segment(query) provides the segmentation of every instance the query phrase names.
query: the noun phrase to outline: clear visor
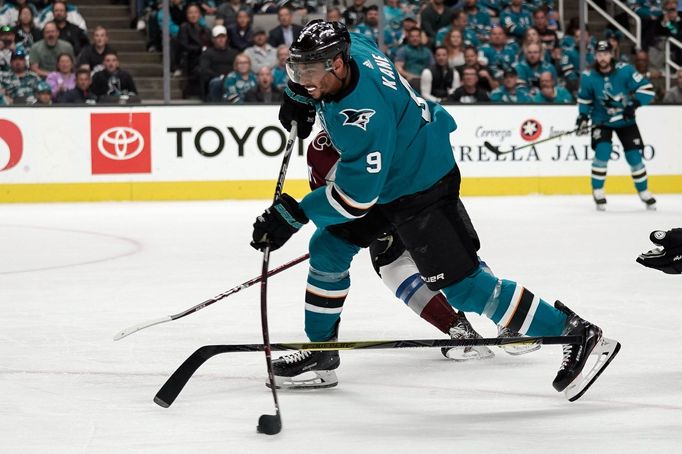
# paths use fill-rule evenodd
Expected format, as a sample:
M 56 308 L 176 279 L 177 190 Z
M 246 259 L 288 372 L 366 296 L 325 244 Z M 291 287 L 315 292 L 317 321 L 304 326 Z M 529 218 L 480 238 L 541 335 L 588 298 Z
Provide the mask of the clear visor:
M 287 73 L 290 79 L 295 83 L 302 85 L 317 85 L 326 74 L 332 70 L 331 60 L 327 60 L 326 62 L 320 62 L 302 63 L 287 61 L 286 66 Z

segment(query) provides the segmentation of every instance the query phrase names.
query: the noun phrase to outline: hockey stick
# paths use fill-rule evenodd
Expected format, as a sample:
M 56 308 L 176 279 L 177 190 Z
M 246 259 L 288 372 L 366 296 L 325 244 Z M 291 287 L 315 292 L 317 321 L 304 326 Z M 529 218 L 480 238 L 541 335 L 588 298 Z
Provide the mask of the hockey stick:
M 260 301 L 260 309 L 263 341 L 268 377 L 271 389 L 276 412 L 275 415 L 264 414 L 259 417 L 257 431 L 269 435 L 274 435 L 280 432 L 282 427 L 281 414 L 276 389 L 272 363 L 267 313 L 267 284 L 270 250 L 270 246 L 266 245 L 263 251 L 262 269 L 260 286 L 261 290 Z M 282 192 L 284 182 L 290 159 L 297 135 L 297 122 L 292 120 L 290 132 L 286 145 L 278 178 L 273 198 L 273 205 Z
M 114 341 L 119 340 L 136 332 L 146 328 L 178 319 L 198 311 L 219 301 L 231 295 L 249 287 L 261 281 L 263 275 L 259 275 L 218 295 L 192 307 L 181 312 L 161 318 L 151 320 L 135 325 L 129 327 L 117 333 L 114 337 Z M 269 271 L 267 275 L 271 277 L 304 261 L 310 257 L 308 253 Z
M 314 351 L 340 350 L 379 349 L 453 347 L 480 346 L 494 346 L 514 344 L 543 344 L 547 345 L 556 344 L 579 344 L 583 341 L 581 336 L 556 336 L 552 337 L 485 338 L 463 339 L 436 339 L 365 341 L 302 343 L 278 343 L 269 345 L 268 348 L 273 351 L 301 350 Z M 162 407 L 169 408 L 192 376 L 203 363 L 214 356 L 225 353 L 264 351 L 266 347 L 264 344 L 234 344 L 230 345 L 209 345 L 200 347 L 184 361 L 159 390 L 153 401 Z
M 513 148 L 509 150 L 500 150 L 499 146 L 492 145 L 490 142 L 486 141 L 484 143 L 484 147 L 496 155 L 502 155 L 511 153 L 543 143 L 552 140 L 568 135 L 576 133 L 581 128 L 577 128 L 571 131 L 567 131 L 530 143 L 517 148 Z

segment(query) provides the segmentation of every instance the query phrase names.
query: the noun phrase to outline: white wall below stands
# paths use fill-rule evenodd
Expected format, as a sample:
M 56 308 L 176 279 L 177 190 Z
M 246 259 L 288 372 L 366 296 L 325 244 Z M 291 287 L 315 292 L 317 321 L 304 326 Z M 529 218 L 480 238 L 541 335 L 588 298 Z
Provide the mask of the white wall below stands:
M 41 108 L 4 108 L 0 121 L 0 202 L 45 201 L 258 198 L 270 198 L 279 167 L 286 137 L 277 120 L 277 106 L 129 106 L 125 107 Z M 573 128 L 576 114 L 575 106 L 447 106 L 459 125 L 452 137 L 453 150 L 464 177 L 462 193 L 470 195 L 546 193 L 551 194 L 586 193 L 589 189 L 589 175 L 592 156 L 588 136 L 578 137 L 571 135 L 511 154 L 497 158 L 483 147 L 484 140 L 508 148 L 517 147 Z M 645 142 L 644 155 L 654 192 L 682 192 L 682 155 L 677 148 L 682 141 L 682 106 L 651 106 L 638 110 L 638 121 Z M 288 191 L 301 195 L 306 191 L 307 168 L 304 153 L 307 143 L 300 143 L 293 155 L 287 178 Z M 616 145 L 607 183 L 608 192 L 633 192 L 622 150 Z

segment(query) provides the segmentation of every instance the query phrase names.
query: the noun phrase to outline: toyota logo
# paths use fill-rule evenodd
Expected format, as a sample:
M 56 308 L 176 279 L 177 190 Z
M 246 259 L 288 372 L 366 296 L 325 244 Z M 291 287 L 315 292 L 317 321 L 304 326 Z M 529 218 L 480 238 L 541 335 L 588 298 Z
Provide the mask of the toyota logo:
M 128 160 L 136 157 L 144 150 L 144 138 L 137 130 L 129 127 L 117 126 L 106 130 L 100 134 L 97 144 L 98 150 L 101 154 L 110 159 L 120 161 Z

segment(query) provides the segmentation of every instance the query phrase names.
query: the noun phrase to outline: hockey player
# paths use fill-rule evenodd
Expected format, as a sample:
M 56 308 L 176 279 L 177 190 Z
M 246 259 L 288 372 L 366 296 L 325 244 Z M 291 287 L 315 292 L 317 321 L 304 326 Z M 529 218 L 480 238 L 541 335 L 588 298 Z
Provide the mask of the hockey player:
M 420 278 L 417 268 L 398 237 L 389 232 L 381 232 L 381 238 L 375 239 L 376 231 L 372 220 L 379 219 L 379 229 L 387 224 L 382 216 L 371 214 L 361 219 L 326 227 L 332 235 L 361 248 L 369 247 L 374 269 L 391 292 L 418 315 L 444 333 L 455 339 L 481 338 L 461 312 L 455 312 L 441 293 L 429 290 Z M 309 170 L 309 183 L 312 191 L 334 181 L 339 154 L 334 148 L 326 132 L 320 131 L 309 145 L 306 156 Z M 460 348 L 442 348 L 443 356 L 458 361 L 493 358 L 495 354 L 485 346 L 472 346 Z M 317 296 L 314 288 L 316 272 L 311 270 L 309 281 L 310 285 L 306 293 L 306 301 L 315 301 Z M 468 221 L 467 228 L 474 242 L 478 242 L 477 234 L 462 204 L 460 204 L 463 216 Z M 289 378 L 276 376 L 280 387 L 303 387 L 300 383 L 293 383 Z M 323 386 L 334 386 L 337 382 L 335 374 L 329 373 L 325 378 Z M 315 331 L 316 317 L 306 317 L 306 331 Z M 317 249 L 310 249 L 311 261 L 317 261 L 317 256 L 321 251 Z M 306 308 L 314 313 L 315 307 Z
M 631 169 L 631 174 L 638 194 L 648 209 L 654 210 L 657 202 L 648 189 L 648 179 L 641 152 L 643 143 L 635 118 L 635 110 L 640 106 L 649 104 L 653 99 L 655 94 L 652 84 L 629 64 L 613 61 L 612 48 L 608 41 L 598 41 L 596 48 L 596 60 L 593 67 L 582 74 L 578 97 L 579 115 L 576 121 L 577 135 L 583 135 L 590 132 L 589 124 L 592 120 L 591 145 L 596 154 L 592 164 L 591 179 L 592 191 L 597 210 L 604 211 L 607 203 L 604 188 L 607 172 L 607 165 L 612 152 L 612 136 L 615 131 L 623 146 L 625 157 Z
M 659 247 L 639 255 L 637 262 L 647 267 L 657 269 L 667 274 L 682 274 L 682 228 L 674 228 L 667 231 L 653 231 L 650 235 L 650 240 Z
M 602 329 L 580 317 L 558 301 L 552 306 L 515 282 L 497 278 L 480 264 L 474 243 L 458 210 L 460 174 L 453 157 L 449 136 L 456 128 L 455 121 L 441 105 L 423 101 L 399 75 L 391 62 L 371 41 L 357 34 L 349 34 L 341 24 L 312 20 L 292 44 L 287 66 L 291 81 L 280 109 L 280 121 L 289 130 L 294 119 L 299 125 L 299 137 L 308 137 L 317 114 L 340 156 L 334 182 L 311 192 L 300 203 L 285 193 L 254 222 L 252 246 L 257 249 L 281 247 L 304 224 L 312 220 L 318 228 L 311 239 L 310 249 L 319 248 L 323 253 L 310 262 L 309 289 L 313 282 L 316 299 L 306 300 L 306 315 L 318 317 L 317 330 L 306 334 L 313 341 L 325 341 L 337 337 L 338 311 L 350 286 L 348 270 L 358 247 L 333 241 L 326 227 L 358 219 L 377 212 L 384 216 L 405 246 L 429 289 L 443 292 L 451 305 L 462 311 L 483 314 L 495 322 L 522 334 L 547 336 L 568 335 L 581 337 L 582 343 L 564 346 L 562 363 L 553 382 L 553 387 L 574 401 L 583 394 L 615 356 L 621 346 L 616 342 L 602 337 Z M 338 352 L 299 352 L 277 360 L 277 375 L 295 376 L 305 371 L 330 372 L 339 366 Z M 583 375 L 583 371 L 592 352 L 599 355 L 599 360 Z

